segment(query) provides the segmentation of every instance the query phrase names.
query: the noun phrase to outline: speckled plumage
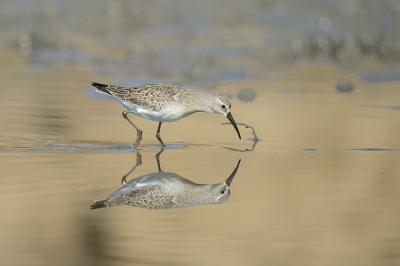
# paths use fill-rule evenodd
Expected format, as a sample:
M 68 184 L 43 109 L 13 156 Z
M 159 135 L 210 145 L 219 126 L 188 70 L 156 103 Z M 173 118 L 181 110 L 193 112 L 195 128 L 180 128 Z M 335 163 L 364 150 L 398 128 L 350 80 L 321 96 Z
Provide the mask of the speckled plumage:
M 233 118 L 230 111 L 231 107 L 231 102 L 226 96 L 218 93 L 209 93 L 177 86 L 162 84 L 150 84 L 133 87 L 125 87 L 95 83 L 91 84 L 96 87 L 98 92 L 112 96 L 118 100 L 129 112 L 147 119 L 159 122 L 159 127 L 156 135 L 160 142 L 164 145 L 159 133 L 162 122 L 173 122 L 183 118 L 196 112 L 207 112 L 221 114 L 227 117 L 233 125 L 238 134 L 241 139 L 239 131 Z M 138 138 L 134 145 L 136 146 L 140 143 L 142 131 L 127 118 L 127 111 L 122 114 L 138 131 Z
M 230 185 L 237 171 L 240 164 L 240 159 L 238 164 L 228 179 L 222 183 L 212 184 L 197 184 L 174 173 L 169 173 L 161 171 L 157 173 L 149 174 L 139 177 L 128 182 L 122 187 L 103 200 L 96 200 L 90 208 L 93 209 L 123 205 L 126 205 L 154 210 L 183 208 L 184 207 L 209 204 L 220 204 L 225 202 L 230 197 Z
M 190 113 L 203 111 L 203 105 L 207 105 L 207 102 L 211 102 L 215 99 L 219 98 L 226 106 L 231 107 L 231 102 L 226 96 L 218 93 L 209 93 L 183 87 L 164 84 L 150 84 L 133 87 L 125 87 L 110 85 L 106 85 L 100 86 L 96 83 L 95 87 L 97 87 L 99 92 L 105 93 L 140 107 L 144 107 L 156 112 L 160 112 L 165 107 L 178 105 L 186 107 Z
M 143 107 L 148 108 L 154 111 L 160 111 L 169 104 L 173 103 L 174 101 L 178 100 L 179 94 L 185 93 L 188 89 L 181 87 L 162 84 L 149 84 L 136 87 L 131 87 L 129 88 L 109 85 L 107 89 L 111 94 L 111 95 L 129 102 L 135 105 Z

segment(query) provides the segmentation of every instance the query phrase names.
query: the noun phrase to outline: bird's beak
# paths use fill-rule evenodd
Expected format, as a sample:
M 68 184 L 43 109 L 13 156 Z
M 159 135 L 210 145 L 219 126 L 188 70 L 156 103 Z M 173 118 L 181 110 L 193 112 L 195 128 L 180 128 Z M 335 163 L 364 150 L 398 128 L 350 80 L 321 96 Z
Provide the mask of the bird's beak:
M 235 176 L 240 164 L 241 160 L 240 158 L 239 160 L 236 167 L 232 173 L 225 182 L 226 182 L 226 183 L 229 187 L 234 177 Z
M 228 118 L 228 119 L 234 127 L 237 133 L 238 133 L 239 139 L 241 139 L 241 136 L 237 126 L 231 113 L 232 112 L 229 112 L 226 117 Z

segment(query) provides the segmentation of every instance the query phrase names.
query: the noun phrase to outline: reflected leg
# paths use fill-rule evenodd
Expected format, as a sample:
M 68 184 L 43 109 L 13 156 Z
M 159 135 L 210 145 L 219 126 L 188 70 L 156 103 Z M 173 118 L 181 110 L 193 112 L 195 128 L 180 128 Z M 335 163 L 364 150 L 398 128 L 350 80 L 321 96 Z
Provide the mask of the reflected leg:
M 158 129 L 157 128 L 156 138 L 159 140 L 163 147 L 166 146 L 164 142 L 162 140 L 160 134 L 160 130 L 162 122 L 159 122 Z
M 122 114 L 125 119 L 137 130 L 137 137 L 136 141 L 132 144 L 135 149 L 139 144 L 142 139 L 142 130 L 137 127 L 127 116 L 128 112 L 124 111 L 123 110 Z
M 160 163 L 160 156 L 163 151 L 164 151 L 163 146 L 160 151 L 156 154 L 156 159 L 158 167 L 159 172 L 163 172 L 162 171 Z
M 134 152 L 136 156 L 136 165 L 126 174 L 122 177 L 121 182 L 124 185 L 126 185 L 126 179 L 136 168 L 142 164 L 142 157 L 139 151 L 135 147 Z

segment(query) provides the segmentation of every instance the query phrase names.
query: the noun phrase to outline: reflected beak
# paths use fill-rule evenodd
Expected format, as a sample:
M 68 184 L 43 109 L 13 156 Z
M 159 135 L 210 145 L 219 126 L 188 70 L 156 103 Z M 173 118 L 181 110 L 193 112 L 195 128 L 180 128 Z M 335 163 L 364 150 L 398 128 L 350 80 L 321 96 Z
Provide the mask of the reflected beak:
M 232 112 L 229 112 L 226 117 L 228 118 L 228 119 L 234 127 L 237 133 L 238 133 L 239 139 L 241 139 L 241 136 L 237 126 L 235 122 L 231 113 Z
M 232 173 L 225 182 L 226 182 L 226 183 L 229 187 L 233 179 L 236 174 L 240 164 L 241 160 L 240 158 L 239 160 L 236 167 Z

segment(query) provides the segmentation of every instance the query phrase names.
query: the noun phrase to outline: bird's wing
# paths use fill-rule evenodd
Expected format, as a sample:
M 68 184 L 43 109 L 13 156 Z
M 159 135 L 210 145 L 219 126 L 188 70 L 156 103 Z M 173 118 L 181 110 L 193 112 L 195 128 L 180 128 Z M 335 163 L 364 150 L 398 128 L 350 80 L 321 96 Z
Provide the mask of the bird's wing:
M 127 204 L 138 207 L 142 208 L 158 210 L 156 209 L 169 209 L 176 208 L 173 200 L 173 196 L 158 186 L 152 186 L 150 187 L 145 187 L 127 192 L 124 196 L 124 199 L 129 202 Z
M 151 84 L 143 85 L 135 87 L 126 87 L 96 83 L 92 83 L 93 86 L 96 87 L 98 92 L 104 93 L 115 97 L 119 99 L 127 101 L 135 105 L 146 108 L 156 111 L 160 110 L 168 104 L 177 100 L 179 95 L 189 90 L 183 87 L 161 84 Z
M 169 85 L 161 84 L 149 84 L 141 86 L 129 88 L 120 93 L 120 97 L 129 102 L 136 105 L 158 111 L 160 110 L 168 104 L 175 101 L 175 96 L 180 93 L 183 88 Z

